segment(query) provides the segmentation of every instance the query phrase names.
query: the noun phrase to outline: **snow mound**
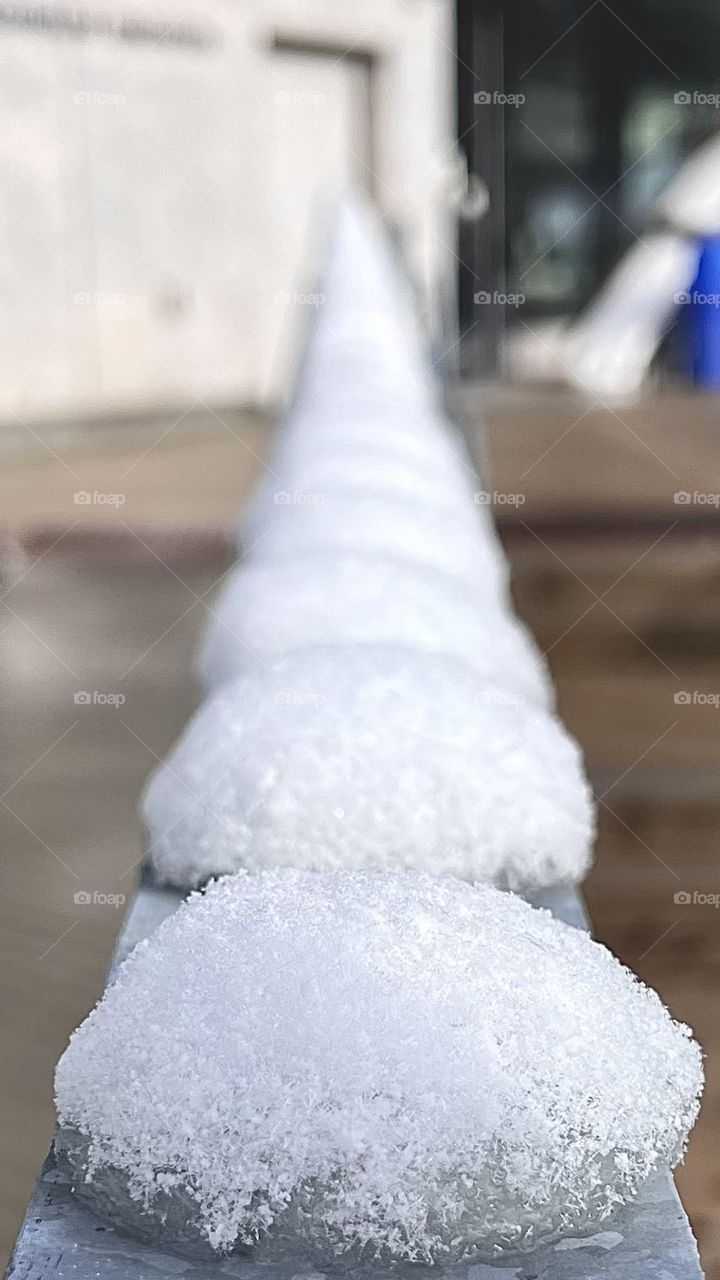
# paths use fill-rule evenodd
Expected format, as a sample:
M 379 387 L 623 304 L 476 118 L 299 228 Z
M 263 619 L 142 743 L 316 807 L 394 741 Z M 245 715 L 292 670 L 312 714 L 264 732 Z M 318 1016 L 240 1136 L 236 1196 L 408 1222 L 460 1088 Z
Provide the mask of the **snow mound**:
M 419 504 L 432 511 L 449 511 L 472 512 L 475 492 L 479 491 L 479 481 L 473 487 L 470 482 L 472 472 L 468 461 L 467 473 L 453 476 L 443 472 L 442 465 L 435 467 L 430 459 L 424 467 L 414 461 L 363 451 L 336 451 L 330 446 L 326 452 L 283 469 L 273 466 L 277 480 L 264 484 L 252 505 L 243 527 L 249 531 L 249 540 L 277 517 L 282 506 L 321 503 L 339 492 L 360 491 L 399 499 L 404 502 Z
M 295 1260 L 304 1252 L 320 1265 L 338 1254 L 441 1262 L 471 1256 L 494 1258 L 600 1224 L 659 1164 L 678 1161 L 695 1114 L 702 1076 L 699 1049 L 650 991 L 591 938 L 507 893 L 418 875 L 310 873 L 286 870 L 226 878 L 188 901 L 128 958 L 100 1003 L 74 1035 L 57 1069 L 58 1152 L 73 1173 L 77 1193 L 126 1228 L 180 1251 L 222 1253 L 260 1241 L 259 1261 L 286 1245 Z
M 274 523 L 287 505 L 324 501 L 328 495 L 349 490 L 360 490 L 413 504 L 423 504 L 433 511 L 475 508 L 475 520 L 495 538 L 491 519 L 476 497 L 483 487 L 475 466 L 458 434 L 451 434 L 443 422 L 407 423 L 402 418 L 391 420 L 345 420 L 334 415 L 328 420 L 313 417 L 302 425 L 293 420 L 288 423 L 243 516 L 240 544 L 250 545 L 270 523 Z
M 359 197 L 342 199 L 337 208 L 326 263 L 320 285 L 322 304 L 316 308 L 295 393 L 297 405 L 358 408 L 361 404 L 372 407 L 390 399 L 421 412 L 437 403 L 438 383 L 425 351 L 410 285 L 378 213 Z
M 249 550 L 249 557 L 260 562 L 277 562 L 298 554 L 355 553 L 394 557 L 462 579 L 485 592 L 494 592 L 503 599 L 507 591 L 508 565 L 490 523 L 483 525 L 472 510 L 433 511 L 412 503 L 385 496 L 347 490 L 326 496 L 322 502 L 292 502 L 276 508 L 275 521 L 266 525 Z
M 151 779 L 143 801 L 152 859 L 158 878 L 184 888 L 244 867 L 253 871 L 287 865 L 317 870 L 339 868 L 412 869 L 517 888 L 580 880 L 589 866 L 594 810 L 577 746 L 551 713 L 526 704 L 519 693 L 484 681 L 459 659 L 388 646 L 352 645 L 300 649 L 221 688 L 197 713 L 168 758 Z
M 459 432 L 444 418 L 437 379 L 420 333 L 411 287 L 377 213 L 359 199 L 345 199 L 338 206 L 320 291 L 322 304 L 315 309 L 290 411 L 281 425 L 276 448 L 267 466 L 266 478 L 251 508 L 240 537 L 249 546 L 276 519 L 284 502 L 321 490 L 364 488 L 442 508 L 471 499 L 476 489 L 474 469 Z M 322 469 L 331 468 L 327 481 Z M 319 466 L 322 474 L 311 474 Z
M 242 564 L 229 575 L 215 604 L 199 662 L 200 679 L 208 691 L 241 675 L 255 659 L 262 662 L 304 646 L 342 644 L 401 644 L 421 651 L 453 654 L 463 659 L 484 678 L 502 688 L 519 692 L 529 701 L 548 706 L 552 701 L 552 686 L 546 666 L 527 631 L 510 612 L 476 600 L 463 586 L 445 575 L 396 560 L 343 555 L 299 557 L 272 564 Z
M 440 417 L 433 415 L 414 416 L 394 413 L 393 406 L 382 403 L 372 415 L 351 411 L 334 413 L 323 416 L 307 411 L 292 415 L 281 430 L 272 468 L 280 473 L 301 465 L 336 457 L 351 459 L 362 454 L 387 461 L 389 465 L 410 465 L 447 483 L 475 485 L 476 471 L 459 430 Z

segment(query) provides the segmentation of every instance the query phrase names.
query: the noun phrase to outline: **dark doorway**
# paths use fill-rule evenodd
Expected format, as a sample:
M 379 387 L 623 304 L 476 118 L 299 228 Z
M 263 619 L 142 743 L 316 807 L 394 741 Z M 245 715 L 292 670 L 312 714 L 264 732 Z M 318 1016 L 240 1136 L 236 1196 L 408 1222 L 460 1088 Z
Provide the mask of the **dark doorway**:
M 461 60 L 458 81 L 458 127 L 470 168 L 486 176 L 494 204 L 490 217 L 461 238 L 461 321 L 465 331 L 478 319 L 470 301 L 473 276 L 476 290 L 523 294 L 523 317 L 573 315 L 582 309 L 621 255 L 652 221 L 654 199 L 688 154 L 720 126 L 719 87 L 720 8 L 706 0 L 623 0 L 622 6 L 602 0 L 529 0 L 521 5 L 501 0 L 458 0 L 458 49 Z M 496 308 L 467 336 L 466 363 L 480 373 L 496 368 L 499 335 L 510 314 L 507 306 Z M 501 92 L 498 101 L 474 102 L 473 88 Z

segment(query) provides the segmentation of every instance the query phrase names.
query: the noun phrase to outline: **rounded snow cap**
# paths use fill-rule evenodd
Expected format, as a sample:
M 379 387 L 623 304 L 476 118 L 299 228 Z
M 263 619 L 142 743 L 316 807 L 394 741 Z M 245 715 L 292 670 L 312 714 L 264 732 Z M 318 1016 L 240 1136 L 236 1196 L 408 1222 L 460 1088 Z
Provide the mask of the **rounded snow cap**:
M 340 868 L 412 869 L 525 889 L 581 879 L 589 865 L 594 812 L 577 745 L 550 713 L 527 704 L 519 692 L 487 683 L 459 659 L 392 646 L 351 645 L 300 649 L 225 686 L 197 712 L 178 744 L 151 780 L 143 802 L 152 859 L 158 879 L 183 887 L 198 885 L 214 875 L 246 868 L 254 871 L 286 865 L 317 870 Z
M 214 607 L 199 662 L 200 679 L 208 691 L 243 674 L 254 660 L 265 662 L 302 646 L 357 643 L 402 644 L 417 650 L 453 654 L 465 660 L 480 675 L 510 690 L 515 689 L 529 701 L 548 706 L 553 698 L 550 676 L 537 648 L 520 621 L 491 601 L 482 604 L 460 583 L 446 575 L 387 557 L 329 555 L 298 557 L 275 564 L 242 564 L 229 575 Z
M 506 892 L 413 874 L 283 872 L 228 877 L 192 898 L 132 953 L 96 1009 L 75 1033 L 57 1069 L 58 1153 L 74 1174 L 76 1191 L 124 1227 L 180 1251 L 222 1253 L 260 1241 L 259 1262 L 287 1250 L 321 1265 L 338 1255 L 441 1262 L 476 1256 L 494 1259 L 597 1227 L 658 1165 L 678 1161 L 697 1110 L 702 1077 L 699 1051 L 686 1028 L 672 1021 L 657 997 L 588 936 Z

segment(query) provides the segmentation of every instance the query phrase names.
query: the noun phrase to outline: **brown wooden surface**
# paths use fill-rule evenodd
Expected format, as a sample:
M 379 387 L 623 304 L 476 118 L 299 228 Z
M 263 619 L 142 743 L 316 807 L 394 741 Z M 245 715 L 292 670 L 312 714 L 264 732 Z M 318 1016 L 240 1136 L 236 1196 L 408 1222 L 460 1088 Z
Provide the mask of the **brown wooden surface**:
M 633 408 L 590 409 L 567 396 L 527 397 L 503 397 L 485 406 L 489 429 L 485 447 L 492 475 L 484 487 L 523 495 L 525 501 L 515 509 L 499 508 L 515 569 L 515 600 L 549 658 L 557 683 L 561 715 L 582 744 L 600 798 L 597 861 L 585 887 L 596 936 L 660 993 L 675 1015 L 692 1026 L 706 1053 L 707 1083 L 703 1108 L 677 1181 L 697 1236 L 708 1280 L 720 1280 L 720 1177 L 717 1158 L 720 1118 L 720 910 L 707 902 L 677 903 L 675 894 L 720 895 L 720 522 L 716 505 L 674 502 L 677 491 L 720 496 L 720 398 L 682 395 L 649 398 Z M 467 400 L 471 438 L 478 433 L 477 395 Z M 677 693 L 691 694 L 692 702 L 675 702 Z M 718 699 L 698 704 L 695 694 Z

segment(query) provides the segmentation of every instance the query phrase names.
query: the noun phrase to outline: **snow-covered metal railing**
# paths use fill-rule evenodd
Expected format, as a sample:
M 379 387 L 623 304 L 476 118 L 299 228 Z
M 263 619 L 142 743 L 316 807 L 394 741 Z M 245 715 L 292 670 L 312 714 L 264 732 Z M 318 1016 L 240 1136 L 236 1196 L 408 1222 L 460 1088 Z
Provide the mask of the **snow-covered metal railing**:
M 593 807 L 579 752 L 553 713 L 553 691 L 542 660 L 511 610 L 506 563 L 459 443 L 443 417 L 402 290 L 368 216 L 344 210 L 327 270 L 325 308 L 318 318 L 271 478 L 243 530 L 249 561 L 230 575 L 202 656 L 201 676 L 209 697 L 146 791 L 149 866 L 119 942 L 116 963 L 150 937 L 64 1054 L 56 1077 L 62 1164 L 51 1154 L 39 1182 L 10 1268 L 12 1280 L 147 1280 L 153 1276 L 310 1280 L 344 1269 L 370 1276 L 456 1276 L 472 1280 L 698 1280 L 697 1251 L 666 1166 L 678 1158 L 696 1110 L 701 1071 L 697 1046 L 610 955 L 576 932 L 587 927 L 577 885 L 591 862 Z M 292 1226 L 278 1254 L 271 1251 L 273 1230 L 287 1208 Z M 232 875 L 183 906 L 186 891 L 228 871 Z M 515 888 L 572 929 L 491 886 Z M 312 1272 L 302 1248 L 312 1235 Z
M 235 1257 L 212 1262 L 197 1262 L 152 1248 L 103 1224 L 73 1196 L 68 1178 L 58 1172 L 52 1149 L 38 1178 L 7 1274 L 7 1280 L 215 1280 L 327 1280 L 317 1271 L 303 1273 L 291 1265 L 274 1269 Z M 393 1267 L 370 1266 L 366 1274 L 374 1280 L 412 1280 L 562 1280 L 703 1280 L 696 1245 L 669 1172 L 662 1172 L 647 1183 L 634 1203 L 617 1214 L 594 1235 L 566 1240 L 530 1255 L 516 1265 L 492 1266 L 474 1262 L 449 1268 L 403 1264 Z M 182 903 L 182 894 L 157 887 L 147 880 L 134 898 L 116 949 L 113 968 Z M 579 929 L 587 926 L 581 897 L 572 889 L 553 889 L 532 900 Z

